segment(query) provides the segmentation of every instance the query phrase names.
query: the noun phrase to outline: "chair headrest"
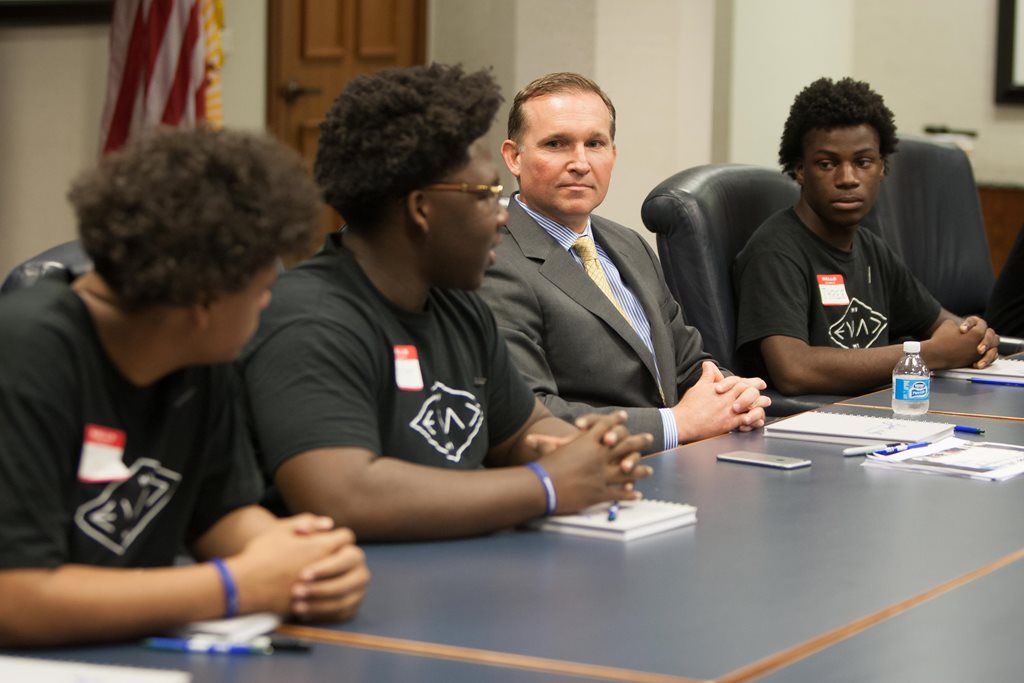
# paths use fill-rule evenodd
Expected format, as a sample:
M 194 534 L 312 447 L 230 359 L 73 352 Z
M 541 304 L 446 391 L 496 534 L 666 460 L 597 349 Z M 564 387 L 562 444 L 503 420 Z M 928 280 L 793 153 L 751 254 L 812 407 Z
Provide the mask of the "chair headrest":
M 0 294 L 33 285 L 40 280 L 49 279 L 70 282 L 92 269 L 92 262 L 85 253 L 78 240 L 72 240 L 47 250 L 15 267 L 8 275 L 0 288 Z

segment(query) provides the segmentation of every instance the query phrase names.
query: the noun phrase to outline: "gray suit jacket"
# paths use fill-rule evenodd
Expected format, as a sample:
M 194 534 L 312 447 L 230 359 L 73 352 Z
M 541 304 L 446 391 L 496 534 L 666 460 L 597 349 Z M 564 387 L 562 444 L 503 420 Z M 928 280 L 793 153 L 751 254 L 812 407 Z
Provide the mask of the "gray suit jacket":
M 517 367 L 540 400 L 557 416 L 570 420 L 585 413 L 624 408 L 629 415 L 627 426 L 634 432 L 650 432 L 655 436 L 650 451 L 662 450 L 664 438 L 658 407 L 674 406 L 682 395 L 700 377 L 702 360 L 713 360 L 703 349 L 699 332 L 685 324 L 682 311 L 667 288 L 657 257 L 639 233 L 595 215 L 591 217 L 593 233 L 645 310 L 651 325 L 651 335 L 661 379 L 664 404 L 659 394 L 653 360 L 639 336 L 569 254 L 512 199 L 509 208 L 509 219 L 497 252 L 497 264 L 488 270 L 481 294 L 494 313 Z

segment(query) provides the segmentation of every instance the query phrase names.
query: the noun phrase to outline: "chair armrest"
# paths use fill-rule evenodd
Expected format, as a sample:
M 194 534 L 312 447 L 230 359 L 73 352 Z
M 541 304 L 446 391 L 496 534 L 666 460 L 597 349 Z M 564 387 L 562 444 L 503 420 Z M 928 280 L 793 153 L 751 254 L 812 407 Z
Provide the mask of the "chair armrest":
M 783 417 L 820 408 L 826 405 L 851 398 L 849 396 L 835 395 L 809 395 L 787 396 L 781 394 L 775 390 L 770 389 L 761 393 L 770 397 L 773 404 L 767 408 L 766 413 L 767 417 Z
M 1024 351 L 1024 339 L 1015 337 L 1000 336 L 1000 341 L 998 349 L 1000 356 L 1007 356 L 1019 353 Z

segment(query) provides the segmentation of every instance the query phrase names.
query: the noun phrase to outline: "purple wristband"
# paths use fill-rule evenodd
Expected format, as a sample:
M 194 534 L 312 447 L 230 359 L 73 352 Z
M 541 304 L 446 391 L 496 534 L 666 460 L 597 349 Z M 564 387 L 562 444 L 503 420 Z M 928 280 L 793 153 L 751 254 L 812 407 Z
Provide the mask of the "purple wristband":
M 546 501 L 546 515 L 553 515 L 557 506 L 557 499 L 555 489 L 552 480 L 544 468 L 536 462 L 529 462 L 526 465 L 539 479 L 544 489 Z
M 229 570 L 222 559 L 216 558 L 210 561 L 217 571 L 219 575 L 224 589 L 225 597 L 225 617 L 230 618 L 237 615 L 239 606 L 237 586 Z

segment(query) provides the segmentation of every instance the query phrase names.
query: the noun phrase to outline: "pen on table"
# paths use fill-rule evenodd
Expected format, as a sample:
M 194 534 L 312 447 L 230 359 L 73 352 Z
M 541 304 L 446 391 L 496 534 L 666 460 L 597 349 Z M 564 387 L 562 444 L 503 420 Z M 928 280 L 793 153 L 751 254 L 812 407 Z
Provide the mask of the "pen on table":
M 261 636 L 254 638 L 250 642 L 254 645 L 258 645 L 268 647 L 274 652 L 280 651 L 307 652 L 311 650 L 311 645 L 308 641 L 275 635 L 269 636 Z
M 608 513 L 607 520 L 610 522 L 616 520 L 618 515 L 619 509 L 619 501 L 613 501 L 608 508 Z
M 929 446 L 930 442 L 917 442 L 919 443 L 905 444 L 900 444 L 900 445 L 873 452 L 878 455 L 890 455 L 910 449 Z
M 974 383 L 981 384 L 1005 386 L 1024 387 L 1024 382 L 1020 382 L 1007 380 L 999 380 L 976 377 L 970 377 L 968 381 Z
M 841 452 L 845 456 L 864 455 L 889 448 L 893 448 L 901 445 L 901 441 L 894 443 L 880 443 L 864 446 L 846 448 Z
M 979 434 L 984 434 L 984 429 L 974 427 L 958 425 L 954 427 L 954 432 L 958 433 Z
M 143 645 L 152 649 L 173 651 L 207 653 L 261 655 L 271 654 L 272 650 L 270 646 L 251 643 L 224 643 L 208 639 L 160 637 L 151 637 L 144 640 Z

